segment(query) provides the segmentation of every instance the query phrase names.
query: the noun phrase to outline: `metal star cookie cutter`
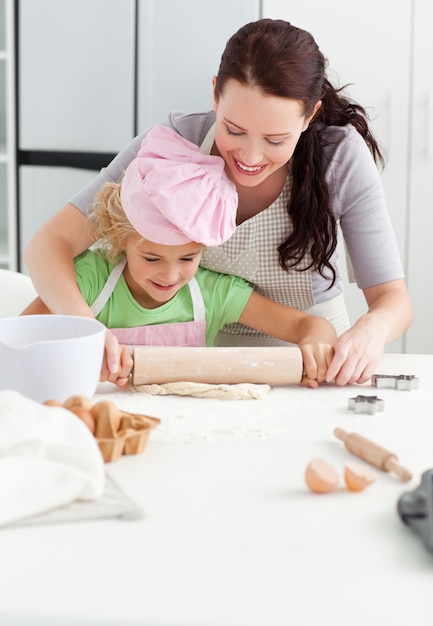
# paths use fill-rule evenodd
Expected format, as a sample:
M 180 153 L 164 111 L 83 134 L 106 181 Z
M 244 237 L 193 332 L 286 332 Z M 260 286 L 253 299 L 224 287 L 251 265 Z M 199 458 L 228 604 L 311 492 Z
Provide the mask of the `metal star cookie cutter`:
M 379 398 L 376 396 L 371 396 L 359 395 L 353 398 L 349 398 L 348 404 L 348 408 L 356 413 L 363 413 L 374 414 L 380 411 L 384 411 L 384 400 Z
M 394 375 L 376 374 L 372 376 L 371 385 L 377 388 L 389 388 L 399 390 L 410 391 L 419 388 L 419 379 L 413 375 Z

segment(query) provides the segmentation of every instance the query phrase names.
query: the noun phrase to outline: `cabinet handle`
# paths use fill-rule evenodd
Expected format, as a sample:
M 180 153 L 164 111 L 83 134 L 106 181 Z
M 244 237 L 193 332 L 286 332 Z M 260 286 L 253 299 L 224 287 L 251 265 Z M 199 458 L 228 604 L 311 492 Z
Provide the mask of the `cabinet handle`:
M 432 110 L 432 95 L 430 89 L 426 94 L 426 125 L 425 156 L 428 163 L 431 159 L 432 153 L 431 149 L 432 147 L 432 121 L 431 119 L 433 111 Z

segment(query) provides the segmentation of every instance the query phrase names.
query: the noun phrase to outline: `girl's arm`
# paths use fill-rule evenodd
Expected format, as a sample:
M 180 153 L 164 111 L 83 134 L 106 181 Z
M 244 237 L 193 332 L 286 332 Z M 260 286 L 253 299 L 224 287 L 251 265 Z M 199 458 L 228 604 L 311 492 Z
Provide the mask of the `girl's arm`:
M 337 385 L 341 385 L 367 382 L 375 372 L 379 361 L 383 354 L 385 344 L 399 338 L 410 325 L 413 318 L 413 313 L 404 279 L 399 279 L 364 289 L 363 291 L 368 305 L 368 312 L 360 317 L 350 329 L 340 336 L 335 344 L 335 353 L 326 377 L 326 381 L 335 381 Z
M 299 345 L 302 352 L 305 375 L 304 385 L 315 387 L 324 381 L 334 353 L 333 348 L 336 338 L 336 334 L 332 325 L 325 319 L 311 315 L 285 305 L 273 301 L 253 291 L 240 317 L 239 322 L 264 333 L 285 341 Z

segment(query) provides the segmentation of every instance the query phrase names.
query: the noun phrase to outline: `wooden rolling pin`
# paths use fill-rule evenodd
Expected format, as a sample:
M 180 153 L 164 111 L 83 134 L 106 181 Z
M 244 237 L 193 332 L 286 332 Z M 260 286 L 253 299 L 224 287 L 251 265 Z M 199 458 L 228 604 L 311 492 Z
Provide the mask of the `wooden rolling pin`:
M 133 351 L 134 363 L 132 375 L 132 385 L 163 384 L 173 382 L 197 382 L 213 384 L 260 383 L 272 385 L 287 385 L 300 383 L 303 373 L 302 353 L 298 347 L 195 347 L 135 347 Z
M 410 480 L 412 476 L 408 469 L 399 464 L 396 455 L 368 439 L 356 433 L 349 433 L 341 428 L 335 428 L 334 435 L 339 439 L 344 442 L 345 446 L 350 452 L 378 468 L 384 471 L 394 472 L 402 481 L 406 482 Z

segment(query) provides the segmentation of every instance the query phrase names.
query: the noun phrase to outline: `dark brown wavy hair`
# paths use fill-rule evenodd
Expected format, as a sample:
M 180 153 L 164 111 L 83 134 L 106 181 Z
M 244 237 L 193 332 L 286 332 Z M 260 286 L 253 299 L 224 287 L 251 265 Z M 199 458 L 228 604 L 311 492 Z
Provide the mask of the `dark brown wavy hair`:
M 330 125 L 340 126 L 353 125 L 366 142 L 377 164 L 384 165 L 384 160 L 379 147 L 369 128 L 367 113 L 362 106 L 342 95 L 343 87 L 335 89 L 326 76 L 327 62 L 310 33 L 282 20 L 262 19 L 242 26 L 228 41 L 222 56 L 215 85 L 215 97 L 219 99 L 227 82 L 233 79 L 244 85 L 258 87 L 267 95 L 294 99 L 303 103 L 306 117 L 310 116 L 316 103 L 321 99 L 322 105 L 311 122 L 308 129 L 302 133 L 292 157 L 292 188 L 287 210 L 293 225 L 293 232 L 279 247 L 280 265 L 285 269 L 296 268 L 306 253 L 310 252 L 313 261 L 306 269 L 313 268 L 326 278 L 326 269 L 332 273 L 331 286 L 335 283 L 336 273 L 329 260 L 337 247 L 337 224 L 330 203 L 329 192 L 325 179 L 325 165 L 323 157 L 323 149 L 325 144 L 324 131 Z

